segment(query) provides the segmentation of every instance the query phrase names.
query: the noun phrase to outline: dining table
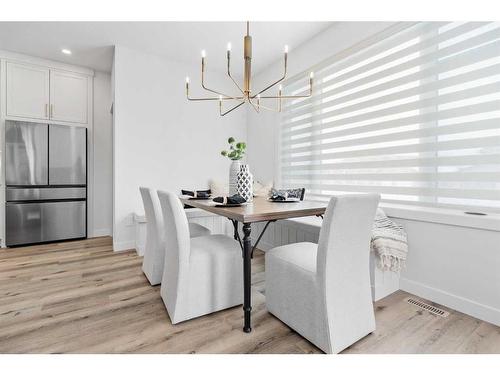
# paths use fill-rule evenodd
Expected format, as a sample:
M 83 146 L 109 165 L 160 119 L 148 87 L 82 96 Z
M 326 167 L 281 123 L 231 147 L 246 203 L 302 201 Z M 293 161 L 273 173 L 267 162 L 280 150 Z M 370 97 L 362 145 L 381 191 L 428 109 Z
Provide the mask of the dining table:
M 243 263 L 243 302 L 244 320 L 243 331 L 247 333 L 251 332 L 251 312 L 252 308 L 251 299 L 251 261 L 254 251 L 257 247 L 259 242 L 270 223 L 282 220 L 300 217 L 313 216 L 322 217 L 326 209 L 328 202 L 312 201 L 305 200 L 288 202 L 271 201 L 267 198 L 261 197 L 256 197 L 250 202 L 237 206 L 230 207 L 215 202 L 210 199 L 193 199 L 184 196 L 180 198 L 185 205 L 198 208 L 227 218 L 232 222 L 234 230 L 234 239 L 239 242 L 242 251 Z M 254 244 L 252 244 L 251 234 L 252 224 L 262 222 L 266 223 L 257 238 Z M 239 223 L 242 223 L 243 238 L 242 240 L 239 233 Z

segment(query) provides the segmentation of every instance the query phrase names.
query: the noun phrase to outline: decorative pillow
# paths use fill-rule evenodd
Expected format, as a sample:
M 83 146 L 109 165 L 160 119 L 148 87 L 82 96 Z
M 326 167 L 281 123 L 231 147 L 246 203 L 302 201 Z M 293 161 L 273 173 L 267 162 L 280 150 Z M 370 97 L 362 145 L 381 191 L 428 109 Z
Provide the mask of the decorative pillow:
M 285 196 L 289 198 L 299 198 L 300 200 L 304 200 L 305 188 L 296 188 L 294 189 L 278 189 L 280 190 L 275 189 L 271 189 L 271 195 L 281 196 Z
M 255 181 L 254 183 L 253 190 L 253 195 L 256 197 L 268 197 L 272 188 L 273 184 L 272 183 L 268 183 L 264 184 L 259 181 Z
M 229 194 L 229 183 L 227 182 L 223 182 L 219 180 L 210 180 L 210 188 L 212 195 L 213 196 L 217 197 L 224 196 L 222 197 L 230 195 Z

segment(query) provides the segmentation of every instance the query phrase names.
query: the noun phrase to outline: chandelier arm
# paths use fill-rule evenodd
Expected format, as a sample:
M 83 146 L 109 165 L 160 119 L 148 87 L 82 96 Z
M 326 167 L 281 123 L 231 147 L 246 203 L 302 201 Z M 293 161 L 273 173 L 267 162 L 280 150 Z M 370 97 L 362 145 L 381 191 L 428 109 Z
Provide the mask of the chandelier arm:
M 242 101 L 244 104 L 244 97 L 233 97 L 235 98 L 225 97 L 220 98 L 218 97 L 213 97 L 197 98 L 189 97 L 191 96 L 187 95 L 187 99 L 190 101 L 218 101 L 222 100 L 223 101 L 227 101 L 231 100 Z
M 208 91 L 222 96 L 226 98 L 231 99 L 238 100 L 238 97 L 233 96 L 225 94 L 215 90 L 206 87 L 205 82 L 205 75 L 204 68 L 202 68 L 201 83 L 202 88 Z
M 230 58 L 228 54 L 227 61 L 228 59 L 227 68 L 227 74 L 229 77 L 233 82 L 240 92 L 244 95 L 245 95 L 243 90 L 242 90 L 240 86 L 232 76 L 230 70 Z
M 311 94 L 307 95 L 289 96 L 262 96 L 259 98 L 264 99 L 292 99 L 307 98 L 311 97 Z
M 270 89 L 281 82 L 286 78 L 286 73 L 284 76 L 275 82 L 271 84 L 262 90 L 260 91 L 256 94 L 251 96 L 252 99 L 255 98 L 262 93 Z
M 248 101 L 250 103 L 254 110 L 258 113 L 260 113 L 260 111 L 258 107 L 250 100 L 250 97 Z
M 243 90 L 241 88 L 237 82 L 235 80 L 230 73 L 229 68 L 228 70 L 228 75 L 230 79 L 231 77 L 231 79 L 235 85 L 242 94 L 244 94 Z
M 222 109 L 220 105 L 219 109 L 220 107 L 220 116 L 224 116 L 229 113 L 235 110 L 241 106 L 246 102 L 244 101 L 242 101 L 242 102 L 236 105 L 228 110 L 224 112 L 222 112 Z
M 279 112 L 279 109 L 273 108 L 268 107 L 263 105 L 259 103 L 258 106 L 259 110 L 260 108 L 270 111 L 275 112 Z M 253 106 L 254 104 L 250 99 L 249 101 Z M 262 97 L 261 98 L 262 100 Z
M 281 82 L 286 78 L 287 72 L 287 55 L 285 52 L 284 63 L 284 72 L 282 77 L 278 80 L 266 87 L 260 91 L 256 94 L 251 96 L 252 99 L 256 97 L 262 93 L 268 90 Z
M 306 95 L 288 95 L 268 96 L 260 96 L 260 99 L 292 99 L 309 98 L 312 96 L 313 92 L 313 87 L 312 78 L 310 78 L 309 85 L 309 93 Z

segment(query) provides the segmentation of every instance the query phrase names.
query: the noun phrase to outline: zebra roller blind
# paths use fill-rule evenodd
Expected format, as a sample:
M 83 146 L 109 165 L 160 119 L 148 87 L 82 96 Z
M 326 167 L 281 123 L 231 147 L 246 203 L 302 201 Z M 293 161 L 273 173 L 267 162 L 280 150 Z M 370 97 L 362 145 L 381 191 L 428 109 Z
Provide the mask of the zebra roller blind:
M 424 22 L 398 24 L 315 67 L 315 86 L 312 98 L 291 101 L 285 104 L 281 117 L 279 153 L 279 167 L 281 184 L 286 187 L 306 186 L 309 199 L 326 199 L 333 194 L 341 192 L 379 192 L 385 202 L 414 205 L 451 207 L 481 211 L 500 211 L 500 23 L 472 22 Z M 307 91 L 307 79 L 298 78 L 289 80 L 284 87 L 284 94 L 299 94 Z

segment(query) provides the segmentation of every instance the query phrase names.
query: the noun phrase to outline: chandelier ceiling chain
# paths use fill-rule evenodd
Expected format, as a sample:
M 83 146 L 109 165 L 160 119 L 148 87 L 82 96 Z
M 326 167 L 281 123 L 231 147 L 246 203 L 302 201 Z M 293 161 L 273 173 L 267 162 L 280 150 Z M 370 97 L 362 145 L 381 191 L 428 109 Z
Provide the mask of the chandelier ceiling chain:
M 240 107 L 246 103 L 250 104 L 255 111 L 259 113 L 261 109 L 281 112 L 283 99 L 292 99 L 307 98 L 312 96 L 314 75 L 311 71 L 309 78 L 309 89 L 307 95 L 282 95 L 282 85 L 279 86 L 277 95 L 265 96 L 261 95 L 286 79 L 287 71 L 288 45 L 284 49 L 284 72 L 281 78 L 254 94 L 251 89 L 252 79 L 251 69 L 252 51 L 252 38 L 249 33 L 249 21 L 246 24 L 246 35 L 244 38 L 244 70 L 243 83 L 242 88 L 233 77 L 231 73 L 231 42 L 227 46 L 227 74 L 241 94 L 237 96 L 230 95 L 208 88 L 205 83 L 205 72 L 206 62 L 205 64 L 206 55 L 205 50 L 201 50 L 201 85 L 203 89 L 219 96 L 215 97 L 202 97 L 198 98 L 190 97 L 189 91 L 190 85 L 189 77 L 186 77 L 186 96 L 189 101 L 218 101 L 219 105 L 219 112 L 222 117 Z M 271 108 L 262 104 L 262 100 L 277 100 L 277 108 Z M 223 101 L 232 103 L 232 108 L 224 109 Z

